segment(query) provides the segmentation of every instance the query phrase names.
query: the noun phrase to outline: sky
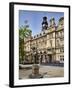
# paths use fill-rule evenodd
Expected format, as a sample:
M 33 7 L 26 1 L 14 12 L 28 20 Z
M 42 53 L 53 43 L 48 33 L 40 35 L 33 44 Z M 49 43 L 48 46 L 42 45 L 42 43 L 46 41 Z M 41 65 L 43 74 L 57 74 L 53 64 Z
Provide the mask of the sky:
M 60 17 L 64 17 L 64 13 L 62 12 L 50 12 L 46 11 L 48 12 L 44 11 L 31 11 L 19 10 L 19 26 L 20 28 L 23 24 L 24 27 L 26 19 L 28 21 L 27 25 L 28 24 L 31 31 L 32 29 L 32 36 L 33 36 L 41 32 L 42 28 L 42 24 L 43 18 L 45 15 L 47 17 L 48 25 L 49 27 L 50 24 L 49 22 L 52 16 L 53 18 L 54 16 L 56 25 L 58 24 L 58 19 L 59 21 Z

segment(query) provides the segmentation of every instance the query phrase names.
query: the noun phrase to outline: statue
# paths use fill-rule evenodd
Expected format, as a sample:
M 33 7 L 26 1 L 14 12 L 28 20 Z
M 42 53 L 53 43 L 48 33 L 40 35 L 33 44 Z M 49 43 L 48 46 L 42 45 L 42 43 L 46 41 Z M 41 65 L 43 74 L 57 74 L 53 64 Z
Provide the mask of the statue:
M 40 73 L 39 75 L 39 70 L 38 59 L 38 55 L 37 48 L 36 47 L 32 47 L 33 55 L 34 64 L 32 66 L 32 74 L 29 75 L 29 78 L 43 78 L 43 77 Z
M 37 48 L 35 47 L 32 48 L 33 54 L 33 56 L 34 64 L 38 64 L 38 55 Z

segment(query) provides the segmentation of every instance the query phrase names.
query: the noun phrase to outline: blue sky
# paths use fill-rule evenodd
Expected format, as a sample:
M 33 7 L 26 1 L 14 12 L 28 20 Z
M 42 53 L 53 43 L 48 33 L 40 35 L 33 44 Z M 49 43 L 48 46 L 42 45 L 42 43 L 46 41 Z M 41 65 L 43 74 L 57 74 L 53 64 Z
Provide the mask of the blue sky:
M 49 19 L 50 21 L 51 17 L 54 17 L 55 18 L 56 26 L 58 23 L 58 19 L 59 21 L 60 17 L 64 16 L 64 13 L 62 12 L 52 12 L 38 11 L 30 11 L 20 10 L 19 13 L 19 27 L 26 24 L 24 23 L 27 19 L 29 27 L 32 31 L 32 34 L 33 36 L 41 32 L 42 26 L 41 24 L 43 20 L 43 17 L 46 16 L 47 17 L 48 25 L 49 27 Z

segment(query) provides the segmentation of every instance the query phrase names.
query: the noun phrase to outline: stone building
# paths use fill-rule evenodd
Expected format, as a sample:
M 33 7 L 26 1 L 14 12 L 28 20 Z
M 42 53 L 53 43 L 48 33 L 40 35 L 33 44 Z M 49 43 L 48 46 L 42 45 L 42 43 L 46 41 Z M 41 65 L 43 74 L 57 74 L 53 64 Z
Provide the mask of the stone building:
M 38 55 L 38 62 L 41 63 L 54 63 L 52 62 L 59 63 L 57 62 L 62 63 L 64 62 L 64 17 L 61 17 L 58 22 L 58 25 L 55 24 L 55 19 L 52 17 L 50 20 L 50 25 L 48 24 L 47 17 L 43 17 L 42 28 L 41 32 L 38 34 L 34 36 L 30 35 L 29 37 L 25 39 L 25 49 L 24 49 L 26 52 L 26 56 L 28 60 L 30 63 L 33 62 L 32 53 L 33 53 L 31 48 L 34 47 L 38 48 L 37 49 Z

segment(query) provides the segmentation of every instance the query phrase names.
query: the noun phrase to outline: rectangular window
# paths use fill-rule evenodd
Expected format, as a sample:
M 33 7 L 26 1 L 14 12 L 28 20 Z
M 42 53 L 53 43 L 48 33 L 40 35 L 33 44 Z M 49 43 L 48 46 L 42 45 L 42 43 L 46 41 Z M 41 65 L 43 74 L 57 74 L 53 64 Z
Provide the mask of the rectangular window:
M 64 61 L 64 55 L 61 55 L 60 57 L 60 61 Z
M 59 37 L 59 32 L 57 32 L 56 35 L 56 37 Z
M 61 49 L 60 47 L 60 52 L 64 52 L 64 47 L 62 47 Z
M 64 41 L 64 38 L 60 38 L 60 41 Z
M 52 40 L 50 40 L 50 45 L 52 48 Z
M 49 37 L 50 39 L 53 38 L 53 34 L 50 34 Z
M 61 35 L 63 38 L 64 34 L 62 30 L 60 33 L 60 37 Z
M 56 40 L 56 45 L 57 47 L 60 46 L 59 40 Z

